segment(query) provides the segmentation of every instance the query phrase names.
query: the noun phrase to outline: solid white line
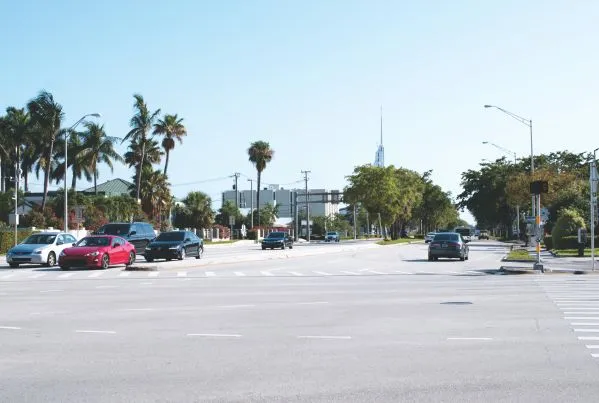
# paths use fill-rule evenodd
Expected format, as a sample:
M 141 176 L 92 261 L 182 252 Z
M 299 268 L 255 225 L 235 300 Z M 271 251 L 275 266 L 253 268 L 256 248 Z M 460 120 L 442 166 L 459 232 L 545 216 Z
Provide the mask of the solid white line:
M 106 272 L 100 271 L 96 271 L 98 272 L 95 272 L 89 275 L 88 278 L 96 278 L 101 276 Z
M 21 328 L 20 327 L 6 326 L 0 326 L 0 329 L 9 330 L 21 330 Z
M 389 273 L 387 273 L 381 272 L 373 270 L 366 270 L 366 272 L 379 275 L 385 275 Z
M 411 272 L 399 271 L 394 271 L 394 273 L 397 273 L 407 275 L 412 275 L 415 273 Z M 458 272 L 453 272 L 456 273 Z
M 238 305 L 231 305 L 217 306 L 217 308 L 236 308 L 251 307 L 255 307 L 255 305 L 249 304 L 240 304 Z
M 578 339 L 581 340 L 594 341 L 598 341 L 599 339 L 599 337 L 595 336 L 579 336 Z
M 183 271 L 179 272 L 177 272 L 177 277 L 185 277 L 187 276 L 187 272 Z
M 576 332 L 580 332 L 595 333 L 599 333 L 599 329 L 573 329 L 575 333 Z
M 265 276 L 274 276 L 274 274 L 270 272 L 266 271 L 261 271 L 260 273 Z
M 75 330 L 76 333 L 85 333 L 104 334 L 116 334 L 116 332 L 114 331 L 93 330 Z
M 158 277 L 159 273 L 160 272 L 149 272 L 148 275 L 148 277 Z
M 324 304 L 328 304 L 328 302 L 324 301 L 316 301 L 314 302 L 300 302 L 295 304 L 298 305 L 309 305 Z
M 44 276 L 48 273 L 38 273 L 33 275 L 32 275 L 27 278 L 36 279 Z
M 94 288 L 99 289 L 116 288 L 118 288 L 121 286 L 112 285 L 100 285 L 102 286 L 97 286 Z
M 288 272 L 291 274 L 297 276 L 303 276 L 303 274 L 296 272 Z
M 16 275 L 14 273 L 12 274 L 8 274 L 1 277 L 1 279 L 7 279 L 12 277 Z
M 599 326 L 599 322 L 573 322 L 569 325 L 574 326 Z
M 582 316 L 567 316 L 563 318 L 566 320 L 599 320 L 599 316 L 594 317 Z
M 210 277 L 215 276 L 215 272 L 207 272 L 205 273 L 207 277 Z
M 586 345 L 587 348 L 592 349 L 599 349 L 599 345 Z
M 122 310 L 126 311 L 153 311 L 156 309 L 154 308 L 127 308 Z
M 599 308 L 599 302 L 587 302 L 582 301 L 578 302 L 557 302 L 556 305 L 561 307 L 564 306 L 580 306 L 595 307 Z
M 297 338 L 304 339 L 332 339 L 347 340 L 351 339 L 351 336 L 297 336 Z
M 58 275 L 57 278 L 68 278 L 74 275 L 76 273 L 63 273 L 65 274 Z
M 465 341 L 471 340 L 475 340 L 486 341 L 493 340 L 493 338 L 485 337 L 448 337 L 447 340 L 467 340 Z
M 242 272 L 235 272 L 233 273 L 237 276 L 246 276 L 246 274 Z
M 563 315 L 599 315 L 599 311 L 589 312 L 590 311 L 585 312 L 571 311 L 562 312 L 565 314 Z
M 49 290 L 44 290 L 40 291 L 40 293 L 44 293 L 57 292 L 61 292 L 65 290 L 55 289 L 51 289 Z
M 339 271 L 342 273 L 352 275 L 359 275 L 361 274 L 349 271 Z
M 186 335 L 189 336 L 194 337 L 192 336 L 199 337 L 227 337 L 238 338 L 242 337 L 242 335 L 236 334 L 205 334 L 192 333 Z
M 120 277 L 128 277 L 130 274 L 130 272 L 124 272 L 124 271 L 120 273 L 119 276 Z
M 590 355 L 594 358 L 599 358 L 599 354 L 592 354 Z
M 152 282 L 141 282 L 140 285 L 151 285 L 154 283 Z
M 558 307 L 563 310 L 568 309 L 572 309 L 581 310 L 579 311 L 587 310 L 591 311 L 595 310 L 595 311 L 599 309 L 599 306 L 595 307 L 588 307 L 572 306 L 569 306 L 565 307 Z
M 318 275 L 329 276 L 332 274 L 326 272 L 318 271 L 314 271 L 312 272 Z

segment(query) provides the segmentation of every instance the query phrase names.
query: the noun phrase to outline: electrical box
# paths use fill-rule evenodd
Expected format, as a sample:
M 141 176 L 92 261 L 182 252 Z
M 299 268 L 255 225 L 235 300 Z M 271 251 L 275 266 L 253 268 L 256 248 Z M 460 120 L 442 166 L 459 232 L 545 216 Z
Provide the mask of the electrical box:
M 12 225 L 19 225 L 19 215 L 17 214 L 18 215 L 13 214 L 9 214 L 9 224 Z
M 583 228 L 579 228 L 578 231 L 578 243 L 581 244 L 585 244 L 587 239 L 587 230 Z

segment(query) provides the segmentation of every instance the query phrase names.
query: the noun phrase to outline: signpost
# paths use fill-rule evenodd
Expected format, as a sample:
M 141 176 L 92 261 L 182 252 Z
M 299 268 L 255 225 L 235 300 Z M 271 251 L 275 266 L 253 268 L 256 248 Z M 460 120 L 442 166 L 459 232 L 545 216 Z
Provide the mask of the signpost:
M 543 265 L 541 264 L 540 253 L 540 242 L 542 238 L 541 213 L 541 194 L 548 193 L 549 190 L 548 181 L 537 180 L 530 183 L 530 190 L 531 194 L 536 195 L 536 199 L 537 207 L 536 205 L 535 228 L 536 254 L 536 261 L 534 265 L 534 269 L 543 272 Z
M 234 216 L 229 216 L 229 224 L 231 228 L 230 229 L 230 238 L 232 241 L 233 237 L 233 229 L 236 221 Z

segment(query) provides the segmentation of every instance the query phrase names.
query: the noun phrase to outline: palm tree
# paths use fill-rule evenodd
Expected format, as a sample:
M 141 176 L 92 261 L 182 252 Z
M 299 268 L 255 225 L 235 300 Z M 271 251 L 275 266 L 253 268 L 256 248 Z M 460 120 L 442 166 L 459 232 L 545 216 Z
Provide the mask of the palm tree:
M 159 170 L 153 170 L 151 166 L 145 166 L 142 175 L 141 193 L 142 207 L 151 219 L 162 218 L 162 213 L 169 210 L 168 209 L 171 199 L 168 180 L 165 175 Z
M 134 94 L 135 102 L 133 107 L 137 110 L 135 114 L 131 119 L 130 124 L 132 128 L 123 139 L 122 142 L 129 140 L 141 144 L 141 156 L 136 174 L 137 178 L 136 185 L 136 198 L 140 200 L 141 176 L 142 171 L 141 164 L 145 159 L 145 151 L 146 141 L 148 138 L 148 134 L 152 128 L 153 124 L 160 112 L 160 109 L 153 112 L 149 110 L 143 98 L 140 94 Z
M 169 162 L 169 152 L 175 148 L 175 139 L 182 143 L 182 137 L 187 136 L 187 131 L 184 125 L 182 124 L 183 118 L 178 118 L 178 114 L 172 115 L 167 114 L 160 120 L 154 126 L 154 134 L 163 135 L 162 146 L 165 151 L 166 157 L 164 172 L 166 176 Z
M 190 228 L 201 229 L 209 228 L 214 222 L 214 212 L 212 209 L 212 202 L 210 197 L 204 193 L 199 191 L 191 192 L 182 201 L 186 208 L 187 216 L 185 222 Z
M 53 151 L 55 142 L 60 130 L 61 122 L 64 115 L 62 110 L 62 106 L 55 101 L 52 95 L 46 91 L 41 91 L 37 97 L 28 102 L 27 107 L 30 115 L 32 126 L 32 130 L 38 141 L 43 144 L 37 165 L 44 170 L 44 180 L 43 195 L 41 207 L 43 212 L 46 205 L 49 182 L 52 165 Z
M 115 143 L 121 139 L 116 137 L 108 136 L 104 130 L 104 126 L 96 123 L 86 122 L 84 125 L 86 129 L 82 134 L 82 143 L 80 151 L 77 155 L 86 166 L 88 166 L 93 175 L 94 187 L 94 192 L 97 196 L 97 178 L 99 173 L 98 164 L 101 163 L 107 164 L 113 173 L 114 168 L 113 161 L 124 162 L 123 157 L 116 152 L 114 148 Z
M 23 108 L 7 107 L 5 116 L 1 118 L 0 129 L 0 152 L 3 158 L 6 167 L 10 170 L 14 169 L 14 164 L 16 160 L 18 161 L 20 157 L 27 147 L 27 140 L 29 136 L 30 128 L 30 121 L 29 114 Z M 17 154 L 14 153 L 16 149 Z
M 152 139 L 146 139 L 144 147 L 143 146 L 145 152 L 143 165 L 144 169 L 160 162 L 163 154 L 159 147 L 158 142 Z M 138 170 L 141 165 L 142 155 L 142 147 L 138 141 L 132 141 L 128 148 L 130 149 L 124 155 L 124 162 L 130 167 L 135 167 L 135 177 L 137 180 Z
M 272 159 L 275 151 L 271 149 L 269 143 L 264 141 L 256 141 L 251 144 L 248 150 L 249 161 L 253 163 L 256 169 L 257 173 L 257 222 L 260 223 L 260 197 L 261 175 L 264 170 L 266 166 Z
M 71 168 L 72 172 L 71 190 L 76 188 L 77 180 L 85 176 L 87 181 L 92 181 L 92 171 L 88 162 L 80 155 L 83 148 L 83 133 L 74 131 L 69 135 L 69 141 L 68 147 L 69 159 L 68 164 Z M 51 177 L 55 180 L 58 185 L 64 178 L 65 165 L 64 162 L 64 142 L 57 142 L 55 146 L 56 153 L 55 151 L 54 159 L 56 167 L 52 172 Z

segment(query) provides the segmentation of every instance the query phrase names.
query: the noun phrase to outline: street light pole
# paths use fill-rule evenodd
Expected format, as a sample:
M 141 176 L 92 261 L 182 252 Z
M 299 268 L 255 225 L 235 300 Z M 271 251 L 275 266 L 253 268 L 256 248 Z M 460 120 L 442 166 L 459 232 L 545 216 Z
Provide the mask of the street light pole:
M 599 178 L 596 177 L 596 153 L 599 148 L 598 148 L 593 151 L 593 159 L 590 165 L 590 225 L 591 247 L 592 269 L 594 272 L 595 268 L 595 255 L 594 251 L 595 245 L 595 228 L 594 222 L 595 218 L 594 216 L 595 212 L 596 198 L 596 193 L 597 181 Z
M 82 117 L 65 132 L 64 169 L 65 170 L 64 175 L 64 232 L 68 232 L 68 187 L 67 183 L 68 167 L 68 140 L 72 131 L 84 120 L 88 117 L 101 117 L 100 113 L 94 113 L 90 114 L 87 114 Z
M 251 203 L 250 220 L 251 218 L 250 225 L 251 223 L 250 228 L 253 229 L 253 211 L 254 207 L 253 200 L 254 200 L 253 193 L 253 179 L 247 179 L 250 183 L 250 195 Z

